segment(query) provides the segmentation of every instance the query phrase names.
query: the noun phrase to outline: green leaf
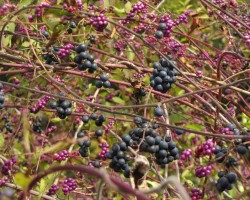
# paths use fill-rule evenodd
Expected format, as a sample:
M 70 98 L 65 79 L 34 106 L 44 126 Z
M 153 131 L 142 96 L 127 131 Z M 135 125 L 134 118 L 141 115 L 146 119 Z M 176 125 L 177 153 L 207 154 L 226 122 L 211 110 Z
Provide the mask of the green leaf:
M 125 5 L 125 12 L 128 13 L 130 12 L 132 6 L 131 2 L 128 1 Z
M 124 105 L 125 103 L 126 102 L 119 97 L 113 97 L 112 100 L 116 103 Z
M 0 148 L 1 150 L 4 145 L 4 139 L 3 134 L 0 134 Z
M 19 186 L 24 190 L 26 189 L 31 181 L 31 178 L 27 177 L 25 174 L 21 173 L 16 173 L 14 176 L 15 185 L 16 184 Z
M 19 9 L 23 8 L 24 6 L 28 6 L 32 4 L 34 1 L 35 0 L 21 0 L 18 5 Z

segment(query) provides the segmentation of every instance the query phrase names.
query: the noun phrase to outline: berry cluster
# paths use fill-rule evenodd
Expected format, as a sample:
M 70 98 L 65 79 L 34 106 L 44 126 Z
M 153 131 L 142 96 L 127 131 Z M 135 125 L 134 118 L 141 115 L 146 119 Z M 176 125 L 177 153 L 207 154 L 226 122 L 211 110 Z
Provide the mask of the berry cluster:
M 47 53 L 42 55 L 43 59 L 47 60 L 46 61 L 45 63 L 50 65 L 51 64 L 53 63 L 51 62 L 57 62 L 57 60 L 54 55 L 50 53 Z
M 96 42 L 96 38 L 95 35 L 90 35 L 86 38 L 88 39 L 90 43 L 89 46 L 95 43 Z
M 245 145 L 243 144 L 236 146 L 235 150 L 238 154 L 243 155 L 247 153 L 249 151 L 248 146 L 246 143 Z
M 41 127 L 42 128 L 41 122 L 42 122 L 41 118 L 37 118 L 37 120 L 33 120 L 33 124 L 32 128 L 34 132 L 41 133 L 42 131 Z
M 57 54 L 58 54 L 59 58 L 61 58 L 61 59 L 69 55 L 70 54 L 70 50 L 74 48 L 74 46 L 70 43 L 68 44 L 62 48 L 60 48 Z
M 98 154 L 98 158 L 103 159 L 101 160 L 106 160 L 106 154 L 107 154 L 109 150 L 108 151 L 109 145 L 107 142 L 103 142 L 99 144 L 99 147 L 103 150 L 99 153 Z
M 155 89 L 153 90 L 159 91 L 162 93 L 166 93 L 171 87 L 171 86 L 175 81 L 176 83 L 176 75 L 178 75 L 178 73 L 168 61 L 164 59 L 161 59 L 160 62 L 157 62 L 153 63 L 153 68 L 154 68 L 153 72 L 153 76 L 150 77 L 150 85 Z
M 180 156 L 180 160 L 178 162 L 179 165 L 182 165 L 186 159 L 191 158 L 191 156 L 192 150 L 190 149 L 186 149 L 188 150 L 183 151 L 182 155 Z
M 50 96 L 46 96 L 42 98 L 43 99 L 38 100 L 37 104 L 35 104 L 30 108 L 30 112 L 35 114 L 39 112 L 39 111 L 44 109 L 47 103 L 50 99 L 51 98 Z
M 95 125 L 98 126 L 102 126 L 103 122 L 107 121 L 106 120 L 106 117 L 103 115 L 98 116 L 96 113 L 92 113 L 89 117 L 89 119 L 94 120 L 95 121 Z
M 88 164 L 88 166 L 92 167 L 99 168 L 102 166 L 102 163 L 98 161 L 90 161 Z
M 112 160 L 109 165 L 114 171 L 119 172 L 123 172 L 124 176 L 128 178 L 130 175 L 130 168 L 127 162 L 131 159 L 130 158 L 129 154 L 125 152 L 127 149 L 127 144 L 124 142 L 121 142 L 113 144 L 112 149 L 108 152 L 107 152 L 106 156 L 108 159 L 112 159 Z
M 101 88 L 103 86 L 106 88 L 110 88 L 111 86 L 111 84 L 109 80 L 107 79 L 109 79 L 107 75 L 106 74 L 102 74 L 101 76 L 100 74 L 100 80 L 95 83 L 95 85 L 97 88 Z
M 211 174 L 212 167 L 209 165 L 210 166 L 205 167 L 207 166 L 199 166 L 195 169 L 195 173 L 197 177 L 201 178 L 207 176 Z
M 221 132 L 227 135 L 240 135 L 240 133 L 239 129 L 236 128 L 235 125 L 231 124 L 228 124 L 226 128 L 222 128 Z
M 9 117 L 6 115 L 2 118 L 5 122 L 4 128 L 5 127 L 7 132 L 13 133 L 13 129 L 10 124 L 9 121 Z
M 45 2 L 41 2 L 38 6 L 35 11 L 35 15 L 38 17 L 41 17 L 42 15 L 42 8 L 50 8 L 50 4 L 49 4 Z
M 212 139 L 209 139 L 202 144 L 203 145 L 198 146 L 196 150 L 195 151 L 195 156 L 198 157 L 198 158 L 203 156 L 210 155 L 215 152 L 216 148 L 215 147 Z
M 73 29 L 75 29 L 77 25 L 76 24 L 74 21 L 70 21 L 69 26 L 68 30 L 67 28 L 67 33 L 70 34 L 74 33 L 73 32 L 72 28 Z M 73 48 L 73 46 L 72 44 L 72 48 L 69 49 L 69 50 Z M 68 51 L 67 56 L 69 53 Z
M 84 132 L 81 131 L 77 133 L 78 143 L 78 144 L 80 147 L 79 152 L 82 157 L 88 157 L 88 147 L 90 147 L 91 143 L 91 142 L 87 137 Z
M 100 31 L 101 32 L 107 27 L 108 23 L 108 22 L 105 17 L 103 13 L 99 14 L 99 16 L 92 17 L 90 20 L 90 25 L 91 23 L 94 27 L 96 31 Z
M 105 133 L 108 134 L 110 130 L 115 123 L 114 120 L 110 120 L 112 121 L 109 121 L 106 128 L 105 129 Z
M 15 158 L 11 158 L 11 159 L 6 161 L 2 167 L 2 171 L 1 169 L 2 174 L 7 175 L 9 175 L 9 172 L 14 173 L 15 173 L 15 169 L 14 171 L 13 166 L 16 162 L 16 159 Z
M 227 154 L 227 149 L 225 148 L 221 148 L 220 146 L 216 145 L 215 147 L 215 151 L 214 152 L 216 160 L 218 163 L 222 163 L 225 159 L 225 155 Z
M 170 35 L 172 32 L 172 28 L 174 24 L 174 22 L 169 18 L 172 18 L 168 15 L 163 16 L 160 20 L 160 22 L 157 28 L 157 30 L 155 34 L 155 37 L 158 39 L 160 39 L 164 37 L 170 37 Z
M 45 135 L 48 136 L 54 131 L 58 129 L 57 128 L 56 126 L 52 126 L 46 130 Z
M 234 167 L 232 166 L 237 166 L 237 159 L 233 157 L 229 156 L 225 164 L 227 168 Z
M 54 184 L 50 187 L 50 188 L 47 194 L 48 195 L 55 195 L 58 190 L 59 190 L 59 186 L 58 186 Z
M 7 14 L 7 12 L 12 12 L 16 10 L 17 8 L 17 6 L 15 4 L 5 3 L 0 7 L 0 16 L 6 16 Z
M 0 110 L 3 109 L 4 105 L 4 99 L 5 101 L 4 92 L 1 91 L 3 88 L 3 86 L 1 82 L 0 85 Z
M 225 190 L 231 190 L 233 187 L 233 182 L 234 184 L 237 180 L 237 175 L 235 173 L 231 172 L 230 172 L 226 174 L 223 172 L 219 172 L 218 174 L 219 178 L 216 185 L 217 190 L 221 193 L 222 192 Z
M 75 190 L 77 186 L 77 184 L 75 180 L 71 178 L 69 178 L 65 180 L 64 181 L 62 185 L 62 190 L 64 194 L 65 195 L 66 195 L 71 191 Z
M 77 54 L 74 58 L 74 62 L 78 64 L 78 69 L 81 71 L 88 69 L 89 74 L 90 73 L 92 73 L 97 70 L 98 66 L 97 67 L 97 63 L 94 62 L 94 56 L 86 52 L 87 48 L 87 45 L 83 44 L 79 44 L 75 49 L 75 50 Z
M 8 181 L 8 177 L 4 177 L 3 179 L 0 179 L 0 187 L 4 185 L 6 185 L 4 184 Z
M 203 193 L 200 189 L 196 188 L 194 188 L 191 190 L 191 194 L 190 195 L 192 200 L 204 199 L 203 198 L 204 194 Z
M 62 150 L 59 154 L 57 153 L 54 154 L 54 160 L 57 160 L 59 162 L 64 161 L 68 158 L 69 154 L 70 153 L 66 150 Z
M 51 102 L 50 100 L 50 105 L 49 103 L 50 108 L 58 110 L 57 111 L 58 115 L 60 119 L 64 119 L 68 116 L 72 114 L 72 102 L 67 100 L 61 99 L 60 98 L 57 102 L 52 100 Z M 59 95 L 63 96 L 62 94 Z

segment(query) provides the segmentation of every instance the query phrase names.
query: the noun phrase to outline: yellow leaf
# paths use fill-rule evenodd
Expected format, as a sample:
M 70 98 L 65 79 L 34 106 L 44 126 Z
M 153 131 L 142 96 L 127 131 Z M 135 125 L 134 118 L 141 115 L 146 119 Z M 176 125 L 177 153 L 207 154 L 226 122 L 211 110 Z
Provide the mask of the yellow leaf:
M 16 184 L 22 188 L 24 190 L 26 189 L 31 181 L 31 178 L 26 176 L 25 174 L 20 173 L 16 173 L 14 176 L 14 180 Z

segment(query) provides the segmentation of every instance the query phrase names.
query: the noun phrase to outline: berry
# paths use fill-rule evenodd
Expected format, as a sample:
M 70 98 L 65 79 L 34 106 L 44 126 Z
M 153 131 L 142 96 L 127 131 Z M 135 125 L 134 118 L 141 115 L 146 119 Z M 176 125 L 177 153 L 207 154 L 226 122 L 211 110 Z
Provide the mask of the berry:
M 101 81 L 97 81 L 95 84 L 95 85 L 97 88 L 101 88 L 103 86 L 103 82 Z
M 155 33 L 155 37 L 158 39 L 162 39 L 163 37 L 163 32 L 162 31 L 158 31 Z
M 100 80 L 103 82 L 108 81 L 108 76 L 106 74 L 102 74 L 100 77 Z
M 236 147 L 237 154 L 238 153 L 242 155 L 246 154 L 247 152 L 247 148 L 244 146 L 240 145 Z
M 81 131 L 77 133 L 77 138 L 81 138 L 85 136 L 84 132 L 81 132 Z
M 106 88 L 110 88 L 111 87 L 111 83 L 109 81 L 105 81 L 104 83 L 103 81 L 103 86 Z
M 96 113 L 92 113 L 90 116 L 90 119 L 94 120 L 98 119 L 98 115 Z
M 178 129 L 175 130 L 175 131 L 177 135 L 182 135 L 184 132 L 184 130 Z
M 78 54 L 79 53 L 83 52 L 87 50 L 87 45 L 83 44 L 81 44 L 75 48 L 75 50 Z
M 158 107 L 154 109 L 154 115 L 158 117 L 164 116 L 163 115 L 163 110 L 160 108 Z
M 88 123 L 89 119 L 89 117 L 87 116 L 83 116 L 82 119 L 83 123 Z
M 227 174 L 226 177 L 230 183 L 232 183 L 236 182 L 237 178 L 237 175 L 235 173 L 231 172 Z
M 103 135 L 103 131 L 99 129 L 95 131 L 95 135 L 98 137 Z

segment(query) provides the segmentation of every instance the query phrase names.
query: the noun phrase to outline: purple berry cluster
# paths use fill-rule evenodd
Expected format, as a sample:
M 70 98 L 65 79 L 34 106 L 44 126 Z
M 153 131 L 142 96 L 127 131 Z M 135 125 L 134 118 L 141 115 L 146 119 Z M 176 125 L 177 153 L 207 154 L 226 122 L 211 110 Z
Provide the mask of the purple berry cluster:
M 20 84 L 20 80 L 16 77 L 14 77 L 13 80 L 13 82 L 15 85 L 19 85 Z
M 101 32 L 105 29 L 108 24 L 108 22 L 105 17 L 104 14 L 101 13 L 99 16 L 96 16 L 90 19 L 90 25 L 91 23 L 94 27 L 96 31 L 100 31 Z
M 212 168 L 212 166 L 208 165 L 210 166 L 198 166 L 195 170 L 195 175 L 200 178 L 210 175 Z
M 169 15 L 164 15 L 160 20 L 160 22 L 157 28 L 156 37 L 156 38 L 161 39 L 163 37 L 170 37 L 170 36 L 172 32 L 172 27 L 174 26 L 174 22 L 171 20 L 171 16 Z M 157 35 L 161 35 L 161 37 L 157 37 Z
M 7 14 L 7 12 L 13 12 L 14 11 L 18 8 L 15 4 L 5 3 L 0 7 L 0 16 L 6 16 Z
M 43 97 L 42 99 L 38 100 L 38 103 L 34 105 L 30 108 L 30 112 L 32 113 L 36 113 L 39 112 L 39 111 L 44 109 L 47 103 L 50 99 L 52 97 L 48 96 Z
M 131 19 L 135 17 L 137 13 L 139 15 L 140 15 L 140 19 L 142 20 L 146 20 L 144 19 L 148 16 L 144 15 L 142 15 L 140 14 L 144 14 L 148 12 L 148 6 L 142 2 L 138 1 L 140 2 L 133 4 L 132 8 L 131 8 L 130 12 L 126 17 L 125 19 L 120 21 L 120 23 L 124 24 L 128 24 L 129 23 L 129 19 Z
M 99 144 L 99 147 L 103 150 L 99 153 L 98 154 L 98 158 L 103 159 L 101 160 L 106 160 L 106 154 L 107 154 L 109 150 L 108 151 L 109 145 L 107 142 L 103 142 Z
M 38 6 L 35 11 L 35 15 L 38 17 L 41 17 L 42 15 L 42 8 L 50 8 L 50 4 L 49 4 L 45 2 L 41 2 Z
M 59 162 L 64 161 L 68 158 L 69 154 L 70 153 L 66 150 L 64 150 L 59 153 L 60 154 L 56 153 L 54 155 L 54 160 L 57 160 Z
M 45 135 L 48 136 L 52 133 L 52 132 L 57 130 L 57 127 L 56 126 L 52 126 L 46 130 Z
M 81 0 L 76 0 L 76 3 L 79 11 L 81 11 L 83 9 L 83 5 Z
M 201 190 L 197 188 L 193 188 L 191 191 L 191 192 L 190 196 L 192 200 L 204 199 L 203 198 L 204 194 L 203 193 Z
M 77 185 L 76 181 L 72 178 L 69 178 L 65 180 L 64 181 L 62 185 L 62 190 L 64 194 L 65 195 L 66 195 L 70 192 L 76 189 Z
M 183 152 L 178 162 L 179 165 L 183 165 L 184 161 L 189 158 L 191 158 L 192 150 L 190 149 L 188 149 L 184 151 Z
M 196 76 L 199 78 L 202 78 L 202 74 L 203 76 L 202 71 L 197 70 L 196 72 Z
M 191 12 L 192 11 L 188 10 L 186 11 L 180 15 L 174 20 L 174 24 L 175 26 L 181 24 L 182 23 L 187 24 L 188 22 L 188 16 Z
M 114 124 L 115 123 L 114 120 L 110 120 L 112 121 L 109 121 L 106 128 L 105 127 L 105 132 L 107 135 Z
M 17 172 L 13 169 L 12 169 L 14 164 L 16 163 L 16 159 L 14 158 L 12 158 L 10 159 L 4 163 L 3 167 L 2 165 L 2 171 L 1 169 L 2 174 L 7 175 L 9 175 L 9 171 L 10 173 L 14 173 Z
M 65 11 L 66 10 L 71 13 L 75 12 L 76 9 L 72 6 L 67 4 L 68 3 L 63 3 L 63 7 Z
M 61 59 L 69 55 L 70 54 L 70 50 L 74 48 L 74 46 L 70 43 L 68 44 L 62 48 L 61 47 L 57 53 L 59 58 L 61 58 Z
M 214 150 L 216 150 L 212 139 L 209 139 L 206 141 L 195 150 L 195 154 L 197 158 L 208 155 L 210 155 L 216 151 Z
M 59 190 L 59 186 L 58 186 L 54 184 L 50 187 L 50 188 L 47 194 L 48 195 L 55 195 L 58 190 Z
M 144 74 L 136 73 L 132 75 L 134 76 L 133 77 L 137 78 L 138 79 L 146 77 L 146 76 L 145 72 Z
M 0 179 L 0 187 L 4 185 L 5 185 L 5 184 L 8 180 L 8 178 L 6 177 L 2 178 L 4 179 Z
M 235 125 L 231 124 L 228 124 L 227 127 L 221 129 L 221 132 L 227 135 L 239 135 L 240 133 L 239 129 L 236 128 Z

